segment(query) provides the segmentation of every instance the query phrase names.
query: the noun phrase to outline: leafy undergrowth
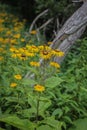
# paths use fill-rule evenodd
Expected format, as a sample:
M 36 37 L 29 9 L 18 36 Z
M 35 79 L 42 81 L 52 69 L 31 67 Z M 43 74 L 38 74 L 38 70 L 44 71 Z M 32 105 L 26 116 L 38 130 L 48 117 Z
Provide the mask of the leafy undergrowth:
M 14 15 L 8 12 L 7 11 L 9 7 L 0 5 L 2 7 L 0 11 L 0 124 L 1 130 L 15 130 L 19 129 L 24 130 L 45 130 L 43 129 L 52 130 L 68 130 L 72 126 L 71 130 L 79 130 L 80 127 L 82 127 L 82 130 L 86 130 L 87 114 L 87 78 L 86 80 L 87 72 L 86 58 L 87 40 L 85 39 L 81 40 L 76 43 L 77 45 L 74 46 L 64 62 L 60 73 L 60 65 L 52 60 L 55 55 L 59 57 L 64 55 L 64 53 L 58 50 L 54 50 L 49 47 L 50 42 L 48 42 L 48 45 L 42 45 L 42 43 L 38 43 L 37 38 L 36 40 L 37 31 L 33 30 L 30 34 L 26 31 L 25 26 L 26 25 L 25 20 L 21 21 Z M 43 57 L 42 66 L 40 66 L 39 59 L 42 59 Z

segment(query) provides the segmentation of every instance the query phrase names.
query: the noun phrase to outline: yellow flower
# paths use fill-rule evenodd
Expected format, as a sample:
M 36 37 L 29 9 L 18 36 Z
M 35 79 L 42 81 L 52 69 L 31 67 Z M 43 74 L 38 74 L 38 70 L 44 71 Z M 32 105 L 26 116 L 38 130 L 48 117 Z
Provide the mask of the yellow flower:
M 4 21 L 4 19 L 0 19 L 0 23 L 3 23 Z
M 0 52 L 3 52 L 5 50 L 2 48 L 0 48 Z
M 1 36 L 0 38 L 0 42 L 3 42 L 4 40 Z
M 64 56 L 64 52 L 60 51 L 59 56 L 59 57 Z
M 27 51 L 26 50 L 25 55 L 29 57 L 34 57 L 35 55 L 35 54 Z
M 17 58 L 17 54 L 12 54 L 11 57 L 13 58 Z
M 14 27 L 14 31 L 19 31 L 19 28 L 18 27 Z
M 4 28 L 2 26 L 0 29 L 0 32 L 4 31 Z
M 20 38 L 21 35 L 19 34 L 15 34 L 13 37 L 17 39 Z
M 40 46 L 38 46 L 39 51 L 52 51 L 52 50 L 49 46 L 43 45 L 45 46 L 42 45 Z
M 27 56 L 24 54 L 17 54 L 18 58 L 21 60 L 27 60 Z
M 34 35 L 38 32 L 36 30 L 32 30 L 30 33 L 30 34 Z
M 17 44 L 17 43 L 16 39 L 12 39 L 10 40 L 11 44 Z
M 44 50 L 44 46 L 43 45 L 39 45 L 41 46 L 38 46 L 38 48 L 40 51 Z
M 39 67 L 40 65 L 40 63 L 38 62 L 32 62 L 34 61 L 30 62 L 31 67 L 32 66 Z
M 22 76 L 19 74 L 15 75 L 14 74 L 14 78 L 19 80 L 22 79 Z
M 59 50 L 56 49 L 52 51 L 53 55 L 61 57 L 62 56 L 64 56 L 64 52 L 63 52 Z
M 43 50 L 45 51 L 40 52 L 40 57 L 46 60 L 51 58 L 52 54 L 50 51 L 49 51 Z
M 6 32 L 6 35 L 11 35 L 12 33 L 10 30 Z
M 25 51 L 25 49 L 21 48 L 19 48 L 19 52 L 22 53 L 26 52 Z
M 39 85 L 35 85 L 34 88 L 35 91 L 41 92 L 45 91 L 45 87 L 38 84 Z
M 50 62 L 50 65 L 56 68 L 60 68 L 60 65 L 56 62 Z
M 37 46 L 33 45 L 29 46 L 30 45 L 26 45 L 26 49 L 27 48 L 29 52 L 36 52 L 36 54 L 39 50 Z
M 50 42 L 50 40 L 47 44 L 49 45 L 53 43 L 54 42 Z
M 21 38 L 21 42 L 24 42 L 26 40 L 23 38 Z
M 10 40 L 7 38 L 5 39 L 4 39 L 3 43 L 5 44 L 9 43 Z
M 15 47 L 11 47 L 10 50 L 11 52 L 15 52 L 17 49 Z
M 1 55 L 0 57 L 0 61 L 2 61 L 4 59 Z
M 12 83 L 11 82 L 10 87 L 15 88 L 17 85 L 17 83 Z

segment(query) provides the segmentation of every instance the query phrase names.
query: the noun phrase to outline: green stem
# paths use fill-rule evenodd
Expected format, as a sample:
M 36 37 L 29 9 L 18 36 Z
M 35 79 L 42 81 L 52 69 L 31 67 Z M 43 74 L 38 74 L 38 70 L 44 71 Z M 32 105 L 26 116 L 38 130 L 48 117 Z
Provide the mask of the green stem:
M 39 109 L 40 97 L 40 93 L 38 96 L 37 102 L 36 115 L 36 124 L 38 121 Z
M 38 120 L 39 112 L 39 108 L 40 98 L 40 94 L 38 94 L 37 102 L 36 111 L 36 124 L 38 124 Z M 36 128 L 34 129 L 36 130 Z
M 38 122 L 38 118 L 39 112 L 39 100 L 37 100 L 37 107 L 36 118 L 36 124 Z

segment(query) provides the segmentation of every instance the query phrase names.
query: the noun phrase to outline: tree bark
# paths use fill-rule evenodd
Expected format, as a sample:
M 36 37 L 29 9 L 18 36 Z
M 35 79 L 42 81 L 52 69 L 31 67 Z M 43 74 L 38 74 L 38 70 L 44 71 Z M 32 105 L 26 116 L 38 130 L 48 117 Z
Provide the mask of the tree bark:
M 79 37 L 80 38 L 84 31 L 87 25 L 87 1 L 85 2 L 84 2 L 82 6 L 69 18 L 63 26 L 58 33 L 56 37 L 53 41 L 53 43 L 50 47 L 54 49 L 58 49 L 64 52 L 65 53 L 64 57 L 58 58 L 60 57 L 55 57 L 54 61 L 58 62 L 60 65 L 66 55 L 69 51 L 71 47 L 76 41 Z

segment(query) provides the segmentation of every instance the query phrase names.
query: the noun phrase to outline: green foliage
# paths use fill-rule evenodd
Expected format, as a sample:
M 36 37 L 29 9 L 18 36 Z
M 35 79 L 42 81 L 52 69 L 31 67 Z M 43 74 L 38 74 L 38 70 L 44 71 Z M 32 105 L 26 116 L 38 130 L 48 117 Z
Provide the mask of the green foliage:
M 46 129 L 48 130 L 52 130 L 54 129 L 47 125 L 41 125 L 41 126 L 36 129 L 38 130 L 42 130 Z
M 51 12 L 50 11 L 51 15 L 52 15 L 56 14 L 57 16 L 61 14 L 59 13 L 63 13 L 64 11 L 64 9 L 67 5 L 68 4 L 70 3 L 66 1 L 68 0 L 57 1 L 59 0 L 49 0 L 51 1 L 47 0 L 48 1 L 43 0 L 39 1 L 40 0 L 36 0 L 36 4 L 37 4 L 36 10 L 37 12 L 41 12 L 41 10 L 49 9 Z
M 54 88 L 59 85 L 60 85 L 61 81 L 62 82 L 64 81 L 62 79 L 58 77 L 53 76 L 45 80 L 45 86 L 48 87 L 50 86 L 50 89 Z
M 6 129 L 0 128 L 0 130 L 4 130 Z
M 75 121 L 74 122 L 73 124 L 74 126 L 68 130 L 86 130 L 87 128 L 87 118 L 83 118 L 85 119 L 79 119 Z
M 0 117 L 0 121 L 3 122 L 7 123 L 13 126 L 22 130 L 34 130 L 35 126 L 35 124 L 26 119 L 25 120 L 21 119 L 16 116 L 12 115 L 11 116 L 7 115 L 9 116 L 3 115 L 4 116 Z

